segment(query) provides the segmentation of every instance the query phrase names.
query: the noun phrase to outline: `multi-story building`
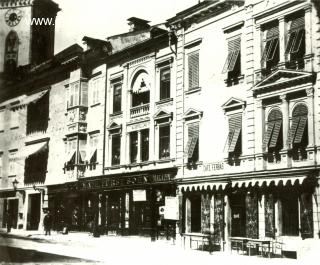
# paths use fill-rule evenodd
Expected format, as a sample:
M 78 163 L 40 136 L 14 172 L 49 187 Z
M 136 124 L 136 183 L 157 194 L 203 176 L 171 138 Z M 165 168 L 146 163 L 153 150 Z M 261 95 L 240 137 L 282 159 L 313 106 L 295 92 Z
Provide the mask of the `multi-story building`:
M 319 120 L 317 99 L 318 89 L 318 39 L 319 21 L 316 8 L 311 1 L 204 1 L 168 19 L 168 25 L 177 36 L 177 90 L 176 95 L 177 107 L 177 139 L 184 139 L 183 144 L 177 145 L 177 160 L 182 169 L 178 171 L 178 181 L 181 198 L 180 232 L 190 236 L 211 232 L 230 246 L 230 237 L 271 238 L 282 242 L 283 251 L 297 251 L 305 238 L 319 238 L 319 174 L 317 165 L 319 161 Z

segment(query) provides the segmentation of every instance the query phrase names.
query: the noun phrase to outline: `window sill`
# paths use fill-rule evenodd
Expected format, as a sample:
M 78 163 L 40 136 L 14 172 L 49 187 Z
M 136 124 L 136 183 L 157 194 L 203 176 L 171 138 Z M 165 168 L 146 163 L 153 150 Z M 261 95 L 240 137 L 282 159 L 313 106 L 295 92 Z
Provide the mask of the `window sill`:
M 168 103 L 172 104 L 173 100 L 173 98 L 165 98 L 167 99 L 163 99 L 156 102 L 156 105 L 160 105 Z
M 88 108 L 88 106 L 80 105 L 74 105 L 76 106 L 68 107 L 67 106 L 67 111 L 78 108 L 82 107 L 80 108 Z
M 15 130 L 19 128 L 19 126 L 15 126 L 17 127 L 11 127 L 10 130 Z
M 113 117 L 122 115 L 124 113 L 121 111 L 117 112 L 115 112 L 110 114 L 110 117 Z
M 160 163 L 158 164 L 172 162 L 176 159 L 170 158 L 161 158 L 158 160 L 154 161 L 154 163 Z
M 100 105 L 102 105 L 100 104 L 102 103 L 99 102 L 95 103 L 89 106 L 92 108 Z
M 119 163 L 119 165 L 112 165 L 108 167 L 107 167 L 104 169 L 111 170 L 120 169 L 122 167 Z
M 201 87 L 194 87 L 196 88 L 192 88 L 186 91 L 185 90 L 185 95 L 188 95 L 199 92 L 201 91 Z
M 238 85 L 243 83 L 244 79 L 244 75 L 240 75 L 238 76 L 233 78 L 229 78 L 225 79 L 225 83 L 226 83 L 228 87 Z

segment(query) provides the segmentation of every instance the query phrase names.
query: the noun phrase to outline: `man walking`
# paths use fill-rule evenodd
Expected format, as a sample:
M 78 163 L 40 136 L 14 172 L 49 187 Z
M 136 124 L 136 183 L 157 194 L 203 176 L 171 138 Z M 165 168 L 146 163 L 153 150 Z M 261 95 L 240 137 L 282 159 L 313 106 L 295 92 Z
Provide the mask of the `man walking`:
M 44 217 L 43 223 L 45 232 L 45 235 L 51 235 L 51 228 L 52 220 L 50 212 L 48 211 Z

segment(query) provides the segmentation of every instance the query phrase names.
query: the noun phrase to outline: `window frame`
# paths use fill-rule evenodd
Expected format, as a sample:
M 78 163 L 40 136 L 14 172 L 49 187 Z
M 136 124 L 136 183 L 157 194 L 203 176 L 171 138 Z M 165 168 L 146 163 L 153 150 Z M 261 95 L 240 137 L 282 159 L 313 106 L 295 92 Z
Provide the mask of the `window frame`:
M 171 156 L 171 145 L 170 147 L 171 141 L 171 125 L 167 123 L 165 124 L 163 124 L 159 125 L 159 153 L 158 151 L 159 159 L 161 160 L 165 159 L 169 159 Z M 161 135 L 161 131 L 162 132 L 166 129 L 168 129 L 168 134 L 166 135 Z M 165 147 L 167 147 L 167 150 L 165 150 Z M 167 139 L 167 143 L 166 141 Z
M 121 134 L 119 133 L 113 133 L 115 134 L 111 134 L 111 166 L 119 166 L 121 162 Z M 114 161 L 114 156 L 117 155 L 118 155 L 117 162 L 115 159 Z M 118 145 L 115 145 L 115 140 L 116 138 L 118 142 L 119 141 L 120 142 L 116 144 Z M 116 148 L 117 146 L 117 150 Z
M 122 111 L 122 82 L 119 81 L 119 82 L 112 83 L 112 89 L 113 93 L 112 100 L 112 107 L 113 113 L 118 113 Z M 118 93 L 115 92 L 118 91 Z M 117 105 L 116 103 L 117 101 Z
M 159 98 L 160 102 L 162 100 L 169 99 L 171 96 L 171 68 L 170 66 L 167 66 L 160 68 L 159 81 Z M 165 71 L 168 71 L 169 75 L 169 78 L 167 78 L 164 80 L 162 80 L 162 76 Z M 169 84 L 169 85 L 167 84 L 168 82 Z M 163 84 L 165 83 L 166 85 Z
M 187 66 L 188 76 L 187 74 L 188 82 L 187 80 L 188 86 L 188 91 L 191 91 L 196 89 L 200 87 L 200 50 L 198 49 L 199 50 L 190 51 L 187 55 L 188 60 L 187 61 Z M 197 61 L 197 64 L 195 68 L 195 72 L 191 71 L 193 68 L 191 70 L 191 62 L 192 56 L 196 56 L 195 60 Z

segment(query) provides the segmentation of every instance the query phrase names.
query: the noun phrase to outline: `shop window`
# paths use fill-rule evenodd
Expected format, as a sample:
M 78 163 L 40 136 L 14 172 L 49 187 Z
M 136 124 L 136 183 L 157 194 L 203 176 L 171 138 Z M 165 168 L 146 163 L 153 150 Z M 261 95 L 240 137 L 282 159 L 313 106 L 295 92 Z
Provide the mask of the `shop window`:
M 19 112 L 20 111 L 11 109 L 10 112 L 10 129 L 14 129 L 19 127 Z
M 121 83 L 117 83 L 113 85 L 113 113 L 116 113 L 121 111 L 121 107 L 122 93 L 122 85 Z
M 224 218 L 224 199 L 223 195 L 219 194 L 217 194 L 215 195 L 214 204 L 214 234 L 218 241 L 223 240 L 224 240 L 224 229 L 225 225 Z
M 253 238 L 258 238 L 259 236 L 258 216 L 258 197 L 256 192 L 250 192 L 252 193 L 247 193 L 245 200 L 246 200 L 246 237 Z
M 301 235 L 303 239 L 308 238 L 313 238 L 314 233 L 313 224 L 313 208 L 312 197 L 312 193 L 302 193 L 300 197 L 300 210 L 301 230 Z
M 14 31 L 10 31 L 6 38 L 5 47 L 5 57 L 4 70 L 9 77 L 13 77 L 17 67 L 18 61 L 19 43 L 19 39 L 17 33 Z
M 261 63 L 262 61 L 262 67 L 264 70 L 264 75 L 267 75 L 271 73 L 276 67 L 279 61 L 279 29 L 278 24 L 272 23 L 268 25 L 266 25 L 264 32 L 264 46 L 262 54 Z
M 27 130 L 26 130 L 28 135 L 29 134 L 36 132 L 46 132 L 47 128 L 48 128 L 49 110 L 49 93 L 45 93 L 45 94 L 41 96 L 42 97 L 36 100 L 35 100 L 29 104 L 28 103 L 27 112 L 27 124 L 26 126 Z
M 148 161 L 149 159 L 149 129 L 146 129 L 141 131 L 141 160 L 144 161 Z
M 44 183 L 45 181 L 47 171 L 48 151 L 48 144 L 46 143 L 37 143 L 39 144 L 34 144 L 30 146 L 26 146 L 31 150 L 32 150 L 32 153 L 28 154 L 28 155 L 25 160 L 24 181 L 25 184 L 40 183 Z
M 111 162 L 112 166 L 116 165 L 120 165 L 120 155 L 121 139 L 121 135 L 119 134 L 115 134 L 113 135 L 112 136 L 112 148 L 111 152 L 112 152 L 111 156 L 112 156 Z
M 291 151 L 293 159 L 296 160 L 303 160 L 307 159 L 307 155 L 306 148 L 308 144 L 308 109 L 306 105 L 302 104 L 298 104 L 293 110 L 292 115 L 291 125 L 288 138 L 289 147 L 291 147 Z
M 297 195 L 287 191 L 288 192 L 283 192 L 281 197 L 282 219 L 282 234 L 286 236 L 299 236 L 299 222 L 298 203 L 298 199 Z
M 191 164 L 198 162 L 199 158 L 199 123 L 193 123 L 188 125 L 188 139 L 186 148 L 186 152 L 188 159 L 188 163 L 192 163 Z
M 231 236 L 238 236 L 242 237 L 246 236 L 246 211 L 245 200 L 245 196 L 241 194 L 235 194 L 230 197 L 231 218 Z
M 170 158 L 170 125 L 159 126 L 159 159 L 165 159 Z
M 232 39 L 228 40 L 228 55 L 225 63 L 223 69 L 222 74 L 227 73 L 227 85 L 231 85 L 238 84 L 239 82 L 239 77 L 241 73 L 241 38 L 237 37 Z
M 197 89 L 199 86 L 199 51 L 195 51 L 197 52 L 190 53 L 188 56 L 188 89 L 190 90 Z
M 227 138 L 228 144 L 228 161 L 229 165 L 236 166 L 240 165 L 240 160 L 239 158 L 242 152 L 242 132 L 241 134 L 242 128 L 242 113 L 241 113 L 229 116 L 228 123 L 229 123 L 229 127 L 228 140 Z
M 162 100 L 170 98 L 170 88 L 171 84 L 170 79 L 171 81 L 171 75 L 170 68 L 165 68 L 160 70 L 160 100 Z
M 305 23 L 304 14 L 297 14 L 291 18 L 287 21 L 288 31 L 285 53 L 286 57 L 286 64 L 287 68 L 294 69 L 303 69 L 304 67 L 305 44 Z
M 282 114 L 280 110 L 278 109 L 272 109 L 269 114 L 268 116 L 266 129 L 264 138 L 263 143 L 263 150 L 265 151 L 267 158 L 268 162 L 279 162 L 281 159 L 279 152 L 283 147 L 282 126 Z
M 138 132 L 136 131 L 130 133 L 130 162 L 133 163 L 137 163 L 138 161 Z

